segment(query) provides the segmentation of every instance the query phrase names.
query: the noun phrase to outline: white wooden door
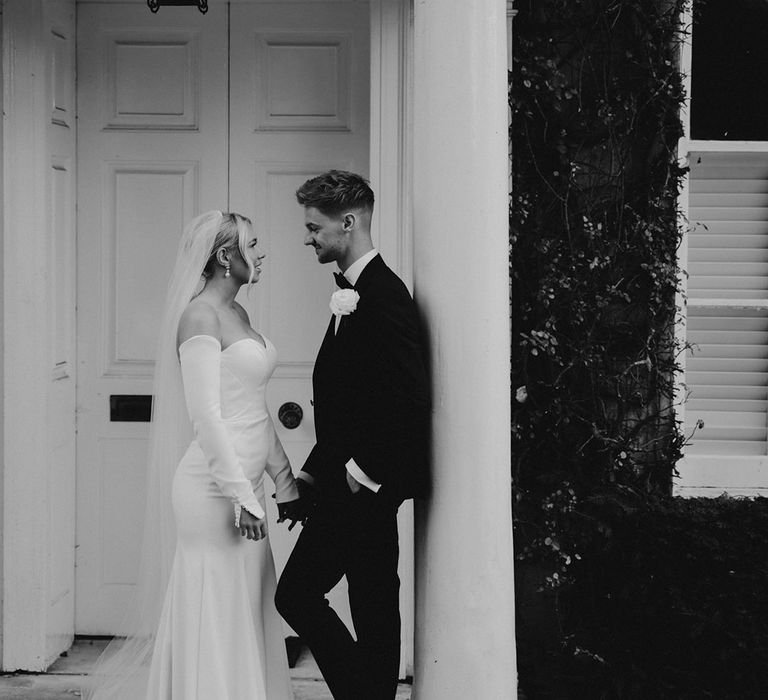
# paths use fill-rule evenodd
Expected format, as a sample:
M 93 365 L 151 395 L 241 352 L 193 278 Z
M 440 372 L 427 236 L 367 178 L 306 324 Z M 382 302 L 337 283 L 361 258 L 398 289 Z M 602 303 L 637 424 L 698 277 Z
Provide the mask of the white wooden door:
M 280 361 L 270 384 L 268 398 L 273 417 L 284 403 L 293 402 L 301 407 L 304 417 L 298 428 L 288 430 L 277 421 L 277 430 L 296 471 L 301 467 L 314 442 L 314 425 L 311 398 L 311 377 L 314 359 L 330 318 L 328 300 L 335 287 L 331 273 L 336 267 L 318 265 L 313 251 L 304 246 L 303 210 L 296 202 L 294 192 L 306 179 L 333 167 L 368 173 L 369 143 L 369 28 L 367 3 L 314 3 L 231 5 L 231 93 L 230 194 L 231 208 L 251 216 L 266 250 L 265 272 L 249 296 L 240 295 L 254 325 L 269 336 L 279 350 Z M 300 530 L 271 526 L 270 534 L 278 571 L 282 569 Z M 332 604 L 350 625 L 345 580 L 329 595 Z
M 142 530 L 147 422 L 123 420 L 139 408 L 132 397 L 150 395 L 159 313 L 183 224 L 198 212 L 227 206 L 227 6 L 213 4 L 205 16 L 192 8 L 164 8 L 156 16 L 143 4 L 79 4 L 78 29 L 78 268 L 78 491 L 76 631 L 80 634 L 114 634 L 134 584 Z
M 144 5 L 82 4 L 79 17 L 79 279 L 78 564 L 77 633 L 114 634 L 133 584 L 142 528 L 125 526 L 142 517 L 147 422 L 110 420 L 110 397 L 114 409 L 131 408 L 132 395 L 150 395 L 158 308 L 183 222 L 201 210 L 228 208 L 251 217 L 267 251 L 265 274 L 249 295 L 241 295 L 254 326 L 274 340 L 281 358 L 268 394 L 273 416 L 285 401 L 300 404 L 305 418 L 293 431 L 276 425 L 295 468 L 300 467 L 314 440 L 311 394 L 311 368 L 329 317 L 327 302 L 333 287 L 330 268 L 318 266 L 313 254 L 303 246 L 303 215 L 293 193 L 306 178 L 335 166 L 367 173 L 369 146 L 369 31 L 367 2 L 212 4 L 206 16 L 190 8 L 164 7 L 153 16 Z M 275 525 L 271 501 L 271 537 L 278 569 L 282 568 L 298 533 Z M 344 605 L 343 586 L 332 596 L 336 605 Z

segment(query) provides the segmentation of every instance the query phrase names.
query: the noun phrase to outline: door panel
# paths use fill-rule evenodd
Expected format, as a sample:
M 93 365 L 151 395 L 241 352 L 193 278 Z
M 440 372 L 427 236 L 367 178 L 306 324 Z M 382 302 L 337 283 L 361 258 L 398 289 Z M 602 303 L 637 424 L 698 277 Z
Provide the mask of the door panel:
M 309 3 L 231 5 L 230 208 L 251 216 L 266 253 L 265 271 L 256 287 L 239 298 L 248 311 L 253 325 L 272 339 L 281 356 L 268 391 L 270 410 L 276 418 L 280 406 L 288 401 L 300 404 L 305 419 L 292 431 L 277 423 L 277 431 L 297 472 L 314 443 L 314 424 L 311 400 L 311 377 L 314 360 L 331 315 L 327 304 L 335 287 L 331 273 L 336 266 L 319 266 L 313 250 L 303 246 L 303 210 L 295 201 L 295 191 L 306 179 L 333 167 L 368 173 L 369 141 L 369 13 L 365 3 Z M 282 569 L 300 530 L 271 526 L 270 534 L 278 571 Z M 344 580 L 329 596 L 332 604 L 351 627 Z
M 227 199 L 227 7 L 214 4 L 206 15 L 168 7 L 154 16 L 145 5 L 87 4 L 78 6 L 78 156 L 79 160 L 78 287 L 79 380 L 78 393 L 78 469 L 77 630 L 78 634 L 115 634 L 123 610 L 134 585 L 142 527 L 125 527 L 144 511 L 144 481 L 148 422 L 110 421 L 110 396 L 150 395 L 159 313 L 183 224 L 200 211 L 223 207 Z
M 212 2 L 206 16 L 187 8 L 165 7 L 155 16 L 144 5 L 82 4 L 79 16 L 79 310 L 78 480 L 77 631 L 81 635 L 118 633 L 119 613 L 132 589 L 139 552 L 141 528 L 124 528 L 143 511 L 147 423 L 109 421 L 110 395 L 150 394 L 158 311 L 183 223 L 199 211 L 228 208 L 251 217 L 268 256 L 260 283 L 240 296 L 254 326 L 276 344 L 281 357 L 269 390 L 269 405 L 294 469 L 300 468 L 315 439 L 310 390 L 313 361 L 330 316 L 327 300 L 334 289 L 330 266 L 318 266 L 313 252 L 303 246 L 303 214 L 293 192 L 305 179 L 333 167 L 368 172 L 369 134 L 369 26 L 367 2 L 235 4 L 228 6 Z M 300 530 L 277 526 L 274 502 L 267 498 L 272 546 L 279 572 Z M 300 404 L 305 417 L 299 427 L 290 431 L 276 421 L 279 407 L 288 400 Z M 331 596 L 333 605 L 346 609 L 343 583 Z

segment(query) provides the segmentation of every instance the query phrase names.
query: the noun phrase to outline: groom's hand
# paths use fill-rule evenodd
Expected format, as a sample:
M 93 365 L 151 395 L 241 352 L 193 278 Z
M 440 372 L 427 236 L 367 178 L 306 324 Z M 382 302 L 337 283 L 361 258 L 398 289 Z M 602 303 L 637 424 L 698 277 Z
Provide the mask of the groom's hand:
M 301 478 L 296 478 L 296 484 L 299 495 L 299 500 L 302 501 L 307 514 L 309 514 L 319 502 L 321 496 L 320 491 L 316 485 Z
M 281 523 L 287 520 L 291 521 L 288 527 L 289 531 L 293 529 L 297 522 L 301 522 L 303 524 L 307 517 L 306 506 L 301 497 L 300 498 L 277 504 L 278 512 L 278 522 Z

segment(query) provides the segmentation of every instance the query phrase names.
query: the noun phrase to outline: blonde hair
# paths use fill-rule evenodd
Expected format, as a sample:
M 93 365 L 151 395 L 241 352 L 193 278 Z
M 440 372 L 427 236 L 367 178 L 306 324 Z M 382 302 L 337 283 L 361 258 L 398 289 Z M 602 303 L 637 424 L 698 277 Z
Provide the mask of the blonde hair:
M 213 274 L 217 251 L 222 248 L 232 250 L 236 245 L 249 270 L 248 286 L 252 286 L 255 269 L 252 261 L 245 251 L 249 242 L 253 236 L 253 227 L 250 219 L 235 212 L 218 212 L 221 217 L 220 223 L 214 239 L 210 254 L 202 273 L 206 279 L 210 278 Z

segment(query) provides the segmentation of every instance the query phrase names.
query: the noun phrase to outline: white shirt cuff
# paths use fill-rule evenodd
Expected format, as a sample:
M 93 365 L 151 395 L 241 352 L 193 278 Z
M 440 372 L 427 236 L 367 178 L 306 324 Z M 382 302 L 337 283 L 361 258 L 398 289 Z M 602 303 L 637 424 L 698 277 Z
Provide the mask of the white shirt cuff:
M 311 485 L 314 485 L 315 481 L 313 476 L 307 472 L 301 471 L 296 475 L 296 479 L 300 479 L 306 482 Z
M 374 481 L 362 471 L 353 458 L 351 458 L 345 465 L 347 470 L 352 477 L 361 484 L 373 492 L 378 492 L 382 485 Z

